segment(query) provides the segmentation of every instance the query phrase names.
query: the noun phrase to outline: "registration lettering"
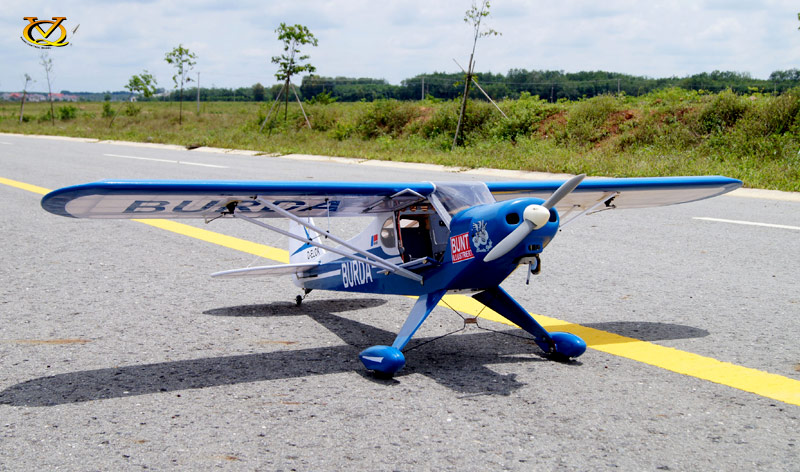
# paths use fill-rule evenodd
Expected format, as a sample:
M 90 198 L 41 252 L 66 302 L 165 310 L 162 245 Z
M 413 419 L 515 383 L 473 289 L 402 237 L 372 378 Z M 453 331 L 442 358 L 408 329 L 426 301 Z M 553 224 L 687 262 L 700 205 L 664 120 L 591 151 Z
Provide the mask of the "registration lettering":
M 354 261 L 348 261 L 341 264 L 341 271 L 344 288 L 350 288 L 374 282 L 373 281 L 371 266 L 363 262 L 352 260 Z

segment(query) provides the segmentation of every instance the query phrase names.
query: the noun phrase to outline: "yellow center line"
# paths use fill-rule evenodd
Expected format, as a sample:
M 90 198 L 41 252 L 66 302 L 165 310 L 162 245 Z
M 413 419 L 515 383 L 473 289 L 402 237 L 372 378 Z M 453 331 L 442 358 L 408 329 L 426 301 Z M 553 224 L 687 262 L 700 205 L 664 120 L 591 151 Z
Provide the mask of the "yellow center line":
M 6 185 L 24 190 L 42 195 L 50 192 L 50 190 L 45 188 L 21 182 L 0 177 L 0 183 Z
M 134 221 L 211 243 L 288 264 L 289 260 L 288 251 L 209 231 L 169 220 L 159 219 L 135 219 Z M 49 193 L 50 189 L 45 188 L 5 178 L 0 177 L 0 183 L 10 186 L 42 195 Z
M 651 365 L 681 374 L 717 383 L 789 404 L 800 406 L 800 381 L 684 351 L 596 329 L 541 315 L 533 315 L 546 329 L 571 332 L 583 338 L 592 349 Z M 166 220 L 150 219 L 135 221 L 168 231 L 284 263 L 290 262 L 287 251 Z M 479 316 L 489 320 L 515 326 L 497 314 L 470 297 L 462 295 L 448 295 L 442 300 L 456 310 L 471 316 Z M 0 177 L 1 184 L 44 195 L 48 189 Z
M 241 239 L 206 230 L 169 220 L 159 219 L 135 219 L 134 221 L 145 224 L 168 231 L 197 239 L 232 249 L 284 263 L 289 263 L 289 255 L 288 251 Z

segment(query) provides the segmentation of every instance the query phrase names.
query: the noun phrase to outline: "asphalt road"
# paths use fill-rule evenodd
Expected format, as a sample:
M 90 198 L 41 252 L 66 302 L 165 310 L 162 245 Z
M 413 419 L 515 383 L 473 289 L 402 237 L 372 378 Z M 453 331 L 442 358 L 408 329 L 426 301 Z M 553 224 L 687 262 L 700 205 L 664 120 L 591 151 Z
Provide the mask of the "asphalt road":
M 403 297 L 313 292 L 299 309 L 291 302 L 298 292 L 288 279 L 210 280 L 210 272 L 269 262 L 235 250 L 131 221 L 73 220 L 43 212 L 37 192 L 3 183 L 0 187 L 2 212 L 0 317 L 0 470 L 210 470 L 800 470 L 800 406 L 591 348 L 576 362 L 565 364 L 544 360 L 530 341 L 506 335 L 522 332 L 487 320 L 465 330 L 407 352 L 408 366 L 393 380 L 378 380 L 365 373 L 356 354 L 372 344 L 390 344 L 414 301 Z M 800 276 L 800 202 L 728 196 L 666 208 L 606 212 L 582 218 L 565 227 L 543 255 L 543 272 L 526 287 L 524 271 L 513 273 L 503 286 L 532 312 L 667 347 L 665 358 L 689 353 L 779 376 L 794 387 L 800 379 Z M 0 177 L 50 189 L 107 178 L 311 180 L 392 180 L 499 179 L 503 176 L 439 171 L 411 166 L 279 158 L 0 134 Z M 285 239 L 238 220 L 191 225 L 284 249 Z M 422 327 L 412 345 L 463 327 L 462 319 L 446 307 L 438 307 Z M 355 234 L 357 220 L 333 220 L 332 229 L 340 234 Z M 752 226 L 697 219 L 703 217 L 782 225 L 787 227 Z

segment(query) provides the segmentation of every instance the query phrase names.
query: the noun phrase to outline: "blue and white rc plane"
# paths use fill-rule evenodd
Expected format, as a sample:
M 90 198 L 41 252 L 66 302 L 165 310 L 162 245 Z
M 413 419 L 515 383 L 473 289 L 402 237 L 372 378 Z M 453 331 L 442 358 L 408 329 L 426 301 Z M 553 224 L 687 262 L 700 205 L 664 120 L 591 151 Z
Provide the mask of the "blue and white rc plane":
M 296 297 L 298 305 L 312 289 L 414 296 L 419 297 L 391 346 L 379 345 L 367 348 L 358 355 L 367 369 L 391 377 L 406 364 L 403 349 L 446 292 L 464 292 L 531 334 L 539 347 L 551 357 L 562 360 L 578 357 L 585 351 L 586 343 L 574 333 L 548 332 L 499 285 L 520 265 L 530 273 L 540 273 L 540 255 L 563 225 L 580 216 L 613 209 L 652 207 L 695 201 L 727 193 L 741 186 L 741 181 L 721 176 L 606 179 L 586 179 L 582 174 L 565 181 L 368 183 L 338 182 L 119 180 L 109 180 L 63 188 L 50 193 L 41 200 L 44 209 L 57 215 L 79 218 L 202 218 L 208 222 L 226 217 L 243 220 L 289 237 L 290 263 L 217 272 L 214 277 L 289 275 L 305 295 Z M 313 221 L 335 217 L 372 217 L 370 224 L 360 234 L 347 241 L 331 234 Z M 288 230 L 266 222 L 277 217 L 289 219 Z

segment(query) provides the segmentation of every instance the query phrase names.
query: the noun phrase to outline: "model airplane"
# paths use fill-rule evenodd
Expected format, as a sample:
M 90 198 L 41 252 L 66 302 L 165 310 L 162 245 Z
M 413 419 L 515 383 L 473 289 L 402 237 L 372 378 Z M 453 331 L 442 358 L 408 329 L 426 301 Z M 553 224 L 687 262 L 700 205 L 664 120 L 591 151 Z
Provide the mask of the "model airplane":
M 575 334 L 547 331 L 499 285 L 521 264 L 534 275 L 540 271 L 540 254 L 555 236 L 560 227 L 579 216 L 616 208 L 640 208 L 688 202 L 717 196 L 742 186 L 739 180 L 719 176 L 612 179 L 585 179 L 583 174 L 565 181 L 372 183 L 313 182 L 184 181 L 103 181 L 59 189 L 43 197 L 42 208 L 57 215 L 80 218 L 203 218 L 208 222 L 221 218 L 237 218 L 289 237 L 290 263 L 233 270 L 211 274 L 216 277 L 287 275 L 307 294 L 314 289 L 419 296 L 391 346 L 379 345 L 367 348 L 358 356 L 368 370 L 391 377 L 405 365 L 403 349 L 446 292 L 462 291 L 530 333 L 542 351 L 557 359 L 577 358 L 585 351 L 586 343 Z M 316 225 L 312 218 L 372 216 L 368 228 L 347 242 Z M 289 219 L 288 231 L 263 221 L 273 218 Z

